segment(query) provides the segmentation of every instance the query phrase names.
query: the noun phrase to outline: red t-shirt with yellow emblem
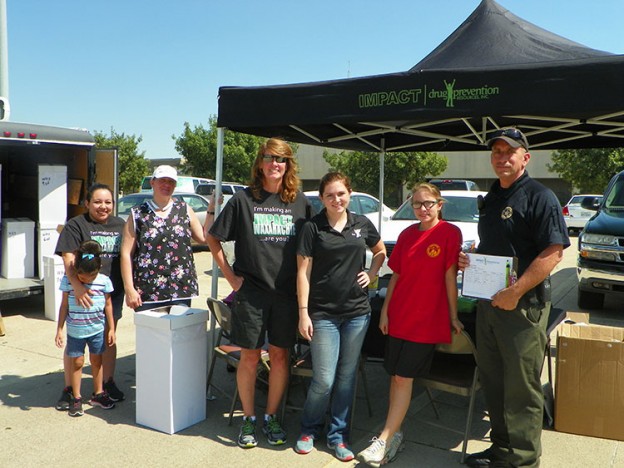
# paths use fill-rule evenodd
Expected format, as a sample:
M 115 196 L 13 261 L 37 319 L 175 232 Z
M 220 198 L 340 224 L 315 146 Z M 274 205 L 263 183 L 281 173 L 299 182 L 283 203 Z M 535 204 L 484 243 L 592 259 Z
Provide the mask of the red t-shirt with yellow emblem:
M 404 340 L 423 343 L 449 343 L 451 339 L 451 330 L 445 281 L 445 273 L 451 265 L 457 262 L 462 242 L 462 237 L 460 229 L 442 219 L 437 225 L 427 231 L 419 231 L 419 222 L 407 228 L 400 234 L 387 265 L 400 276 L 394 289 L 388 308 L 389 335 Z

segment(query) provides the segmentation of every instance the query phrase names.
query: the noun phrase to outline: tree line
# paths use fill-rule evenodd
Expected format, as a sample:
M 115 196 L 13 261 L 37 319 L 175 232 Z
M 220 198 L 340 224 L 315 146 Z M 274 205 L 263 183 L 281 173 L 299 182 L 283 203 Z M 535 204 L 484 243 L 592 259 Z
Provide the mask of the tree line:
M 624 168 L 624 148 L 568 150 L 554 151 L 548 169 L 570 183 L 576 193 L 602 193 L 611 177 Z M 386 153 L 384 184 L 386 203 L 397 207 L 402 201 L 403 187 L 410 188 L 416 183 L 441 174 L 447 168 L 447 161 L 445 157 L 435 153 L 425 152 Z M 181 157 L 179 173 L 215 179 L 217 139 L 216 116 L 211 116 L 206 127 L 201 124 L 193 126 L 185 121 L 181 134 L 172 136 L 176 150 Z M 94 134 L 97 148 L 118 148 L 119 160 L 119 187 L 121 192 L 130 193 L 138 191 L 143 177 L 149 174 L 150 164 L 139 147 L 143 137 L 120 133 L 111 128 L 109 135 L 99 131 Z M 324 150 L 323 157 L 332 169 L 345 173 L 351 178 L 354 190 L 375 194 L 379 192 L 379 154 L 371 152 Z M 247 183 L 250 177 L 250 171 L 259 145 L 265 138 L 226 130 L 224 137 L 223 180 Z

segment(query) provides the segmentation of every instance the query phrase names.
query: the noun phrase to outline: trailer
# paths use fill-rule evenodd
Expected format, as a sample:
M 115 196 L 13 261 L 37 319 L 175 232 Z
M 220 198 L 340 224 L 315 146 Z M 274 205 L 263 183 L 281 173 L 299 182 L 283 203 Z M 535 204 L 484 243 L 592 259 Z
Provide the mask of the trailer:
M 27 245 L 27 253 L 35 259 L 32 273 L 22 278 L 0 277 L 0 308 L 3 300 L 19 298 L 44 293 L 44 285 L 41 261 L 43 255 L 48 253 L 55 240 L 55 230 L 60 230 L 67 219 L 85 212 L 83 200 L 89 186 L 95 182 L 104 183 L 112 187 L 116 202 L 118 190 L 117 149 L 95 149 L 95 138 L 85 129 L 63 128 L 36 124 L 0 121 L 0 216 L 4 227 L 11 220 L 26 220 L 35 227 L 32 236 L 35 241 Z M 15 253 L 15 248 L 9 245 L 6 251 L 0 251 L 3 270 L 12 266 L 17 266 L 11 256 Z M 52 199 L 46 194 L 54 183 L 59 184 L 60 196 Z M 5 248 L 7 232 L 0 232 Z M 51 176 L 46 176 L 46 171 L 50 172 Z M 2 327 L 0 314 L 0 333 Z

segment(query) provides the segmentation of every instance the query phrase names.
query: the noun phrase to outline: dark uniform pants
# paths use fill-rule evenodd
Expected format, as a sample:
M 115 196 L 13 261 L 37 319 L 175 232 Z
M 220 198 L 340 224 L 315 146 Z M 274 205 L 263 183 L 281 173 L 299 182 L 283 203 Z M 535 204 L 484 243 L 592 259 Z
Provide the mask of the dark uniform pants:
M 491 423 L 491 438 L 495 455 L 507 461 L 514 467 L 538 467 L 541 453 L 541 435 L 543 420 L 543 395 L 541 383 L 541 372 L 547 339 L 546 330 L 551 303 L 540 302 L 532 290 L 520 299 L 517 309 L 510 311 L 502 310 L 491 306 L 491 301 L 479 301 L 477 320 L 477 351 L 479 372 Z

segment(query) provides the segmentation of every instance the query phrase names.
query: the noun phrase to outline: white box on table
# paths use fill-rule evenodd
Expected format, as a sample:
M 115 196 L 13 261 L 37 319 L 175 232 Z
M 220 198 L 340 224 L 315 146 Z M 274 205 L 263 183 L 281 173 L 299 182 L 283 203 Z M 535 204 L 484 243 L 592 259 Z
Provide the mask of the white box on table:
M 44 261 L 44 257 L 49 256 L 54 256 L 56 247 L 60 234 L 58 229 L 59 223 L 37 223 L 37 255 L 38 275 L 39 279 L 44 279 L 45 268 Z
M 34 276 L 34 221 L 23 217 L 21 218 L 7 218 L 2 220 L 2 258 L 1 273 L 4 278 L 29 278 Z
M 172 434 L 204 420 L 206 416 L 207 331 L 208 310 L 173 306 L 170 314 L 151 310 L 134 313 L 134 319 L 136 330 L 136 423 L 167 433 Z
M 38 186 L 39 222 L 50 224 L 64 224 L 67 217 L 67 166 L 61 165 L 38 165 Z

